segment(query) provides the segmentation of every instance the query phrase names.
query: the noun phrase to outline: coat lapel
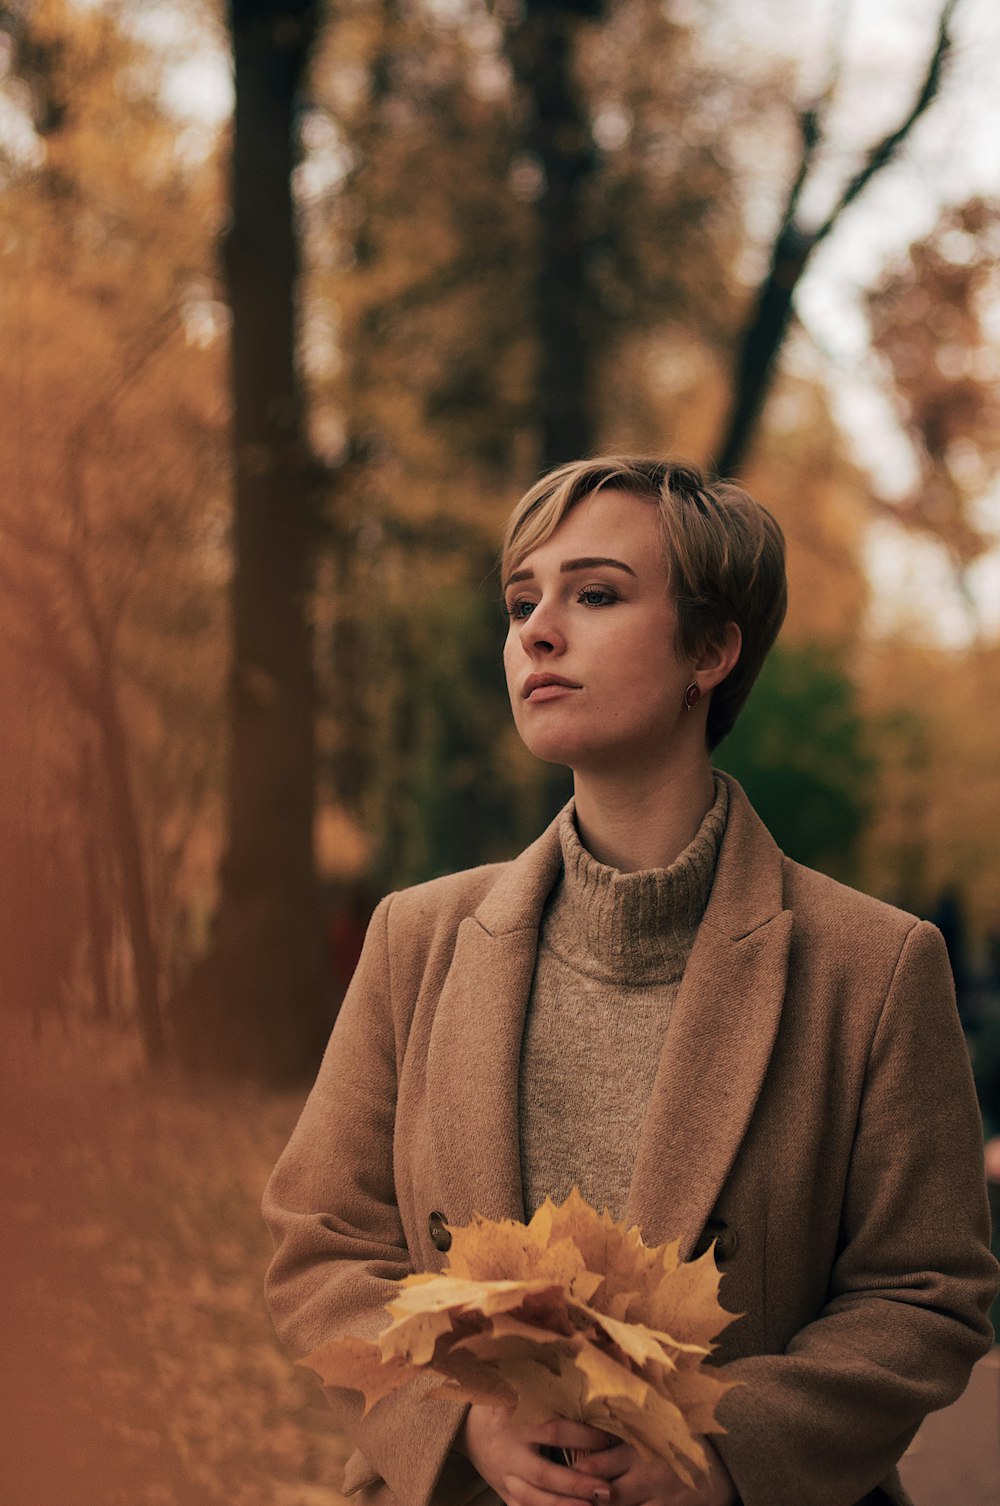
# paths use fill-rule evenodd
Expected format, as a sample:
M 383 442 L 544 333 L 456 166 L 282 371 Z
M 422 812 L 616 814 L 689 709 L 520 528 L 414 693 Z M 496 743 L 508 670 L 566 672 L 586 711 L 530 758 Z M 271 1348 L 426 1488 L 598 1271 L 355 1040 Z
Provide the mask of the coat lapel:
M 637 1223 L 649 1245 L 680 1238 L 682 1258 L 688 1258 L 718 1197 L 749 1124 L 773 1051 L 784 998 L 793 913 L 782 908 L 782 855 L 736 781 L 724 775 L 730 791 L 729 814 L 712 892 L 679 988 L 638 1146 L 625 1212 L 626 1223 Z
M 688 1258 L 717 1199 L 753 1113 L 772 1052 L 780 1016 L 791 926 L 791 912 L 782 912 L 746 937 L 727 937 L 702 922 L 675 1005 L 641 1135 L 624 1216 L 627 1224 L 638 1224 L 647 1245 L 680 1238 L 682 1258 Z
M 730 790 L 729 815 L 712 892 L 675 1004 L 639 1142 L 625 1212 L 626 1222 L 639 1224 L 647 1244 L 680 1237 L 683 1257 L 689 1255 L 719 1194 L 752 1115 L 774 1046 L 784 993 L 792 915 L 782 909 L 781 854 L 736 782 L 724 775 Z M 533 845 L 506 867 L 475 913 L 460 924 L 453 959 L 436 1008 L 427 1056 L 427 1093 L 441 1189 L 449 1219 L 462 1223 L 475 1211 L 491 1218 L 525 1219 L 520 1165 L 518 1087 L 521 1043 L 544 903 L 560 873 L 561 857 L 556 821 Z
M 427 1094 L 442 1197 L 449 1220 L 462 1223 L 475 1212 L 490 1218 L 525 1220 L 520 1160 L 518 1088 L 522 1033 L 534 970 L 540 920 L 546 899 L 557 879 L 562 861 L 556 819 L 537 841 L 506 867 L 475 913 L 460 924 L 453 958 L 437 1004 L 427 1054 Z

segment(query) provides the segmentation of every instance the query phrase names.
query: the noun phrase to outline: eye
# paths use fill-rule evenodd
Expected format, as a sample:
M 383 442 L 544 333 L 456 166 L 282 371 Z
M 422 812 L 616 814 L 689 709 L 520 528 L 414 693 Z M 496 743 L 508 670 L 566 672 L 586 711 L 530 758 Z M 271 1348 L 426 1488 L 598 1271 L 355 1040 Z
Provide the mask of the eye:
M 517 598 L 508 604 L 506 609 L 509 617 L 515 621 L 523 621 L 529 616 L 535 604 L 527 598 Z
M 614 592 L 607 588 L 598 586 L 582 588 L 577 599 L 583 604 L 592 607 L 598 607 L 613 603 L 618 598 Z

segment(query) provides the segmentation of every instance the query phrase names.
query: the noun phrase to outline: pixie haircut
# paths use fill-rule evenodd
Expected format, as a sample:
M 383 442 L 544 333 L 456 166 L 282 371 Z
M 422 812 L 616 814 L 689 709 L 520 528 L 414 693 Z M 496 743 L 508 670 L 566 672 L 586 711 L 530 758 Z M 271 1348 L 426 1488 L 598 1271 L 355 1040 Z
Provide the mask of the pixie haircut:
M 641 457 L 605 456 L 561 465 L 544 475 L 519 501 L 509 519 L 503 544 L 501 566 L 503 583 L 532 550 L 548 540 L 573 505 L 603 489 L 615 489 L 657 504 L 677 618 L 675 650 L 693 660 L 706 648 L 721 641 L 727 622 L 737 622 L 742 634 L 742 647 L 736 666 L 712 692 L 707 721 L 707 745 L 713 750 L 731 730 L 783 622 L 787 605 L 784 535 L 773 515 L 738 485 L 725 481 L 708 482 L 695 466 Z

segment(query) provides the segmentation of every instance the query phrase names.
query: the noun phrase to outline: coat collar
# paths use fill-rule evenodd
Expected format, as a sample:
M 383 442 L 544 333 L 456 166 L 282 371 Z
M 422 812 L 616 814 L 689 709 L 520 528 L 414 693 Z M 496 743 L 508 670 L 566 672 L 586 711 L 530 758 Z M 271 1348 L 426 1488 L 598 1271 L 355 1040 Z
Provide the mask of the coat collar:
M 648 1245 L 680 1237 L 682 1257 L 689 1255 L 718 1196 L 753 1113 L 775 1041 L 784 993 L 792 915 L 782 908 L 782 855 L 736 781 L 722 774 L 729 786 L 729 814 L 713 887 L 676 1000 L 639 1142 L 625 1210 L 626 1223 L 637 1223 Z M 475 912 L 460 925 L 452 963 L 438 1002 L 428 1053 L 428 1093 L 448 1218 L 461 1224 L 475 1211 L 492 1218 L 525 1218 L 520 1167 L 517 1101 L 521 1038 L 534 969 L 538 929 L 545 901 L 559 875 L 561 854 L 556 820 L 531 846 L 503 869 Z
M 704 920 L 725 935 L 739 940 L 782 911 L 782 855 L 736 780 L 722 771 L 715 771 L 729 788 L 729 808 L 726 829 L 720 849 L 716 874 Z M 561 855 L 557 816 L 535 842 L 502 868 L 499 876 L 482 900 L 473 916 L 486 931 L 496 936 L 523 929 L 537 930 L 544 904 L 560 873 Z

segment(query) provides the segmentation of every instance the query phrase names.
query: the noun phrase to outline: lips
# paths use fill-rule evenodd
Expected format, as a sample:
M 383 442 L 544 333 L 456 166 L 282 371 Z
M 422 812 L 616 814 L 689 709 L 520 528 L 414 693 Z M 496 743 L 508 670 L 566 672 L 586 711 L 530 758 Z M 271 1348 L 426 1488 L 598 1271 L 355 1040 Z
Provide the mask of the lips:
M 561 690 L 578 690 L 582 688 L 579 684 L 559 675 L 547 673 L 529 675 L 523 686 L 522 695 L 525 700 L 531 699 L 538 692 L 537 699 L 548 699 L 540 693 L 548 690 L 554 694 Z

